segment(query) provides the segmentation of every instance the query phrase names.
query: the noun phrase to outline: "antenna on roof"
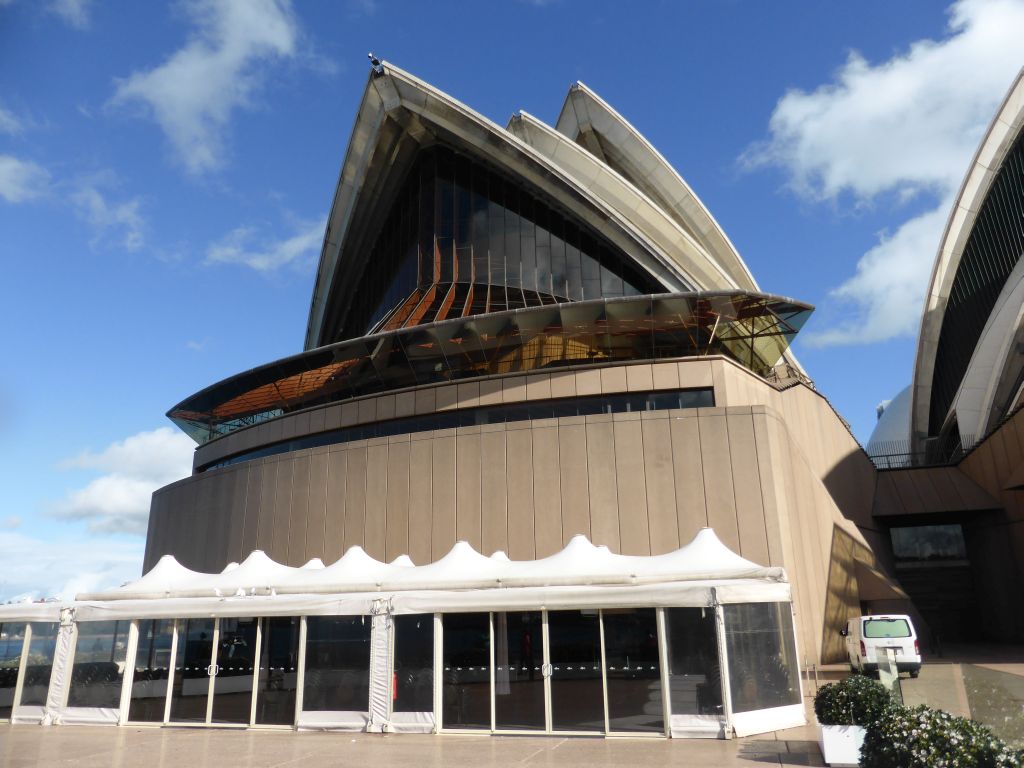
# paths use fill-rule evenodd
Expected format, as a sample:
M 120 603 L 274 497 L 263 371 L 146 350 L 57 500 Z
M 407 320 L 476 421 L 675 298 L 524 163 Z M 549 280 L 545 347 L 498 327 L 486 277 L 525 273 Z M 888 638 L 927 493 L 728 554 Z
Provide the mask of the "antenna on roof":
M 376 57 L 371 51 L 368 55 L 374 75 L 384 75 L 384 70 L 383 65 L 381 60 Z

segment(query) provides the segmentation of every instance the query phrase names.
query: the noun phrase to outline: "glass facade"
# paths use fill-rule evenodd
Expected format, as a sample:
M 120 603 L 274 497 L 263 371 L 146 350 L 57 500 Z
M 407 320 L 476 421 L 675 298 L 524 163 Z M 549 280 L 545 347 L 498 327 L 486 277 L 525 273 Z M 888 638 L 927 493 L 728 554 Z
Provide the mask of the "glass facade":
M 171 699 L 170 722 L 206 722 L 209 697 L 210 674 L 212 662 L 215 620 L 207 618 L 192 618 L 179 621 L 177 629 L 177 643 Z
M 174 630 L 174 619 L 152 619 L 138 621 L 138 639 L 129 708 L 128 721 L 158 723 L 164 720 Z
M 221 618 L 219 622 L 215 666 L 216 673 L 213 677 L 213 699 L 211 713 L 211 723 L 248 724 L 250 720 L 257 644 L 257 632 L 258 618 Z
M 662 292 L 659 283 L 633 266 L 633 261 L 533 193 L 475 161 L 442 146 L 434 146 L 420 155 L 397 195 L 353 295 L 339 295 L 328 308 L 329 327 L 344 327 L 332 342 L 373 332 L 492 312 L 572 301 Z
M 307 618 L 307 625 L 303 706 L 304 711 L 334 711 L 367 712 L 369 708 L 369 680 L 370 646 L 372 619 L 364 616 L 315 616 Z
M 609 730 L 619 732 L 664 732 L 664 722 L 661 667 L 655 609 L 651 608 L 606 610 L 602 612 L 605 646 Z
M 490 622 L 488 613 L 452 613 L 443 616 L 443 658 L 442 662 L 443 678 L 442 696 L 443 726 L 450 729 L 491 729 L 490 689 Z
M 21 706 L 45 706 L 59 630 L 59 623 L 42 623 L 32 622 L 30 626 L 30 643 L 20 700 Z
M 199 443 L 295 410 L 408 387 L 451 382 L 489 375 L 558 369 L 578 365 L 723 355 L 761 376 L 769 373 L 811 312 L 811 307 L 764 294 L 730 292 L 629 297 L 562 304 L 464 318 L 400 329 L 319 348 L 234 376 L 183 401 L 168 413 L 170 419 Z
M 962 526 L 958 524 L 896 527 L 890 529 L 894 555 L 897 561 L 959 561 L 966 560 L 967 554 Z
M 115 709 L 119 707 L 127 652 L 129 621 L 101 621 L 79 623 L 67 706 L 78 707 L 97 707 Z
M 578 398 L 557 399 L 508 405 L 468 408 L 420 416 L 374 422 L 360 426 L 314 434 L 249 451 L 198 469 L 202 472 L 258 458 L 310 448 L 386 436 L 468 426 L 605 413 L 635 412 L 704 407 L 713 407 L 715 403 L 713 388 L 651 393 L 603 395 Z
M 551 721 L 553 731 L 566 731 L 603 732 L 605 727 L 600 618 L 598 610 L 576 611 L 548 611 L 551 703 Z
M 300 621 L 298 617 L 274 617 L 263 619 L 256 702 L 255 724 L 288 725 L 294 723 L 299 663 L 298 658 Z
M 681 715 L 721 716 L 723 712 L 720 667 L 714 610 L 710 608 L 668 608 L 665 612 L 672 714 Z
M 0 720 L 10 719 L 12 710 L 25 634 L 25 623 L 0 623 Z
M 540 611 L 493 613 L 495 649 L 495 727 L 500 730 L 542 730 L 546 728 L 544 677 L 542 669 L 543 661 L 543 619 Z
M 723 606 L 732 706 L 734 713 L 798 704 L 801 700 L 799 671 L 792 620 L 792 611 L 790 603 L 753 603 Z
M 392 619 L 394 626 L 394 640 L 392 710 L 396 712 L 432 712 L 434 707 L 434 625 L 433 616 L 429 614 L 395 615 Z

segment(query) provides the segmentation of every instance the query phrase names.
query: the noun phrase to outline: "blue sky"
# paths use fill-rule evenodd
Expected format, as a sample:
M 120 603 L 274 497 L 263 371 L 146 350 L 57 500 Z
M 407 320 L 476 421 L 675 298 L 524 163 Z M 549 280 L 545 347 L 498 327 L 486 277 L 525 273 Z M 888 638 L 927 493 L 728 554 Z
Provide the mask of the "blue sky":
M 519 108 L 553 123 L 571 82 L 582 79 L 631 121 L 680 171 L 728 233 L 764 289 L 810 302 L 819 308 L 795 346 L 803 365 L 864 443 L 871 433 L 875 406 L 910 382 L 920 305 L 948 209 L 982 133 L 1023 61 L 1024 1 L 860 3 L 492 2 L 180 2 L 168 4 L 79 0 L 0 0 L 0 310 L 3 318 L 0 403 L 0 600 L 27 593 L 54 594 L 116 583 L 138 575 L 150 491 L 189 472 L 191 443 L 163 417 L 170 405 L 223 377 L 300 350 L 323 226 L 366 76 L 370 49 L 502 124 Z

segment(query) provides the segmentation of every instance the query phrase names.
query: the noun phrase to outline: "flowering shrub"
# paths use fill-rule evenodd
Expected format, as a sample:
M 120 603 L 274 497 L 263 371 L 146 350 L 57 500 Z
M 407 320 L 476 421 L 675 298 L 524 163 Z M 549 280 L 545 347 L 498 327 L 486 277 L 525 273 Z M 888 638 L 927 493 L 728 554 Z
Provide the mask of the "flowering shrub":
M 895 706 L 890 693 L 878 682 L 865 676 L 851 676 L 840 682 L 826 685 L 819 689 L 814 699 L 814 712 L 821 725 L 852 725 L 867 726 Z
M 861 768 L 1020 768 L 1024 763 L 1024 753 L 1015 752 L 981 724 L 938 710 L 930 709 L 922 705 L 914 708 L 894 708 L 868 727 L 861 753 Z

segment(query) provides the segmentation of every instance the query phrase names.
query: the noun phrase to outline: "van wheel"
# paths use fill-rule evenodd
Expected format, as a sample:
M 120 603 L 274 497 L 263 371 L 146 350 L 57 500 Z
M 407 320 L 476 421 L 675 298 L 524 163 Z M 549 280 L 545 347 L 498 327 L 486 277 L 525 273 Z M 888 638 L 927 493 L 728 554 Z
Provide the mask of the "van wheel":
M 918 678 L 920 670 L 912 670 L 909 672 L 910 678 L 914 679 Z
M 849 663 L 850 672 L 853 676 L 859 674 L 859 670 L 857 666 L 855 664 L 851 663 L 850 665 Z

